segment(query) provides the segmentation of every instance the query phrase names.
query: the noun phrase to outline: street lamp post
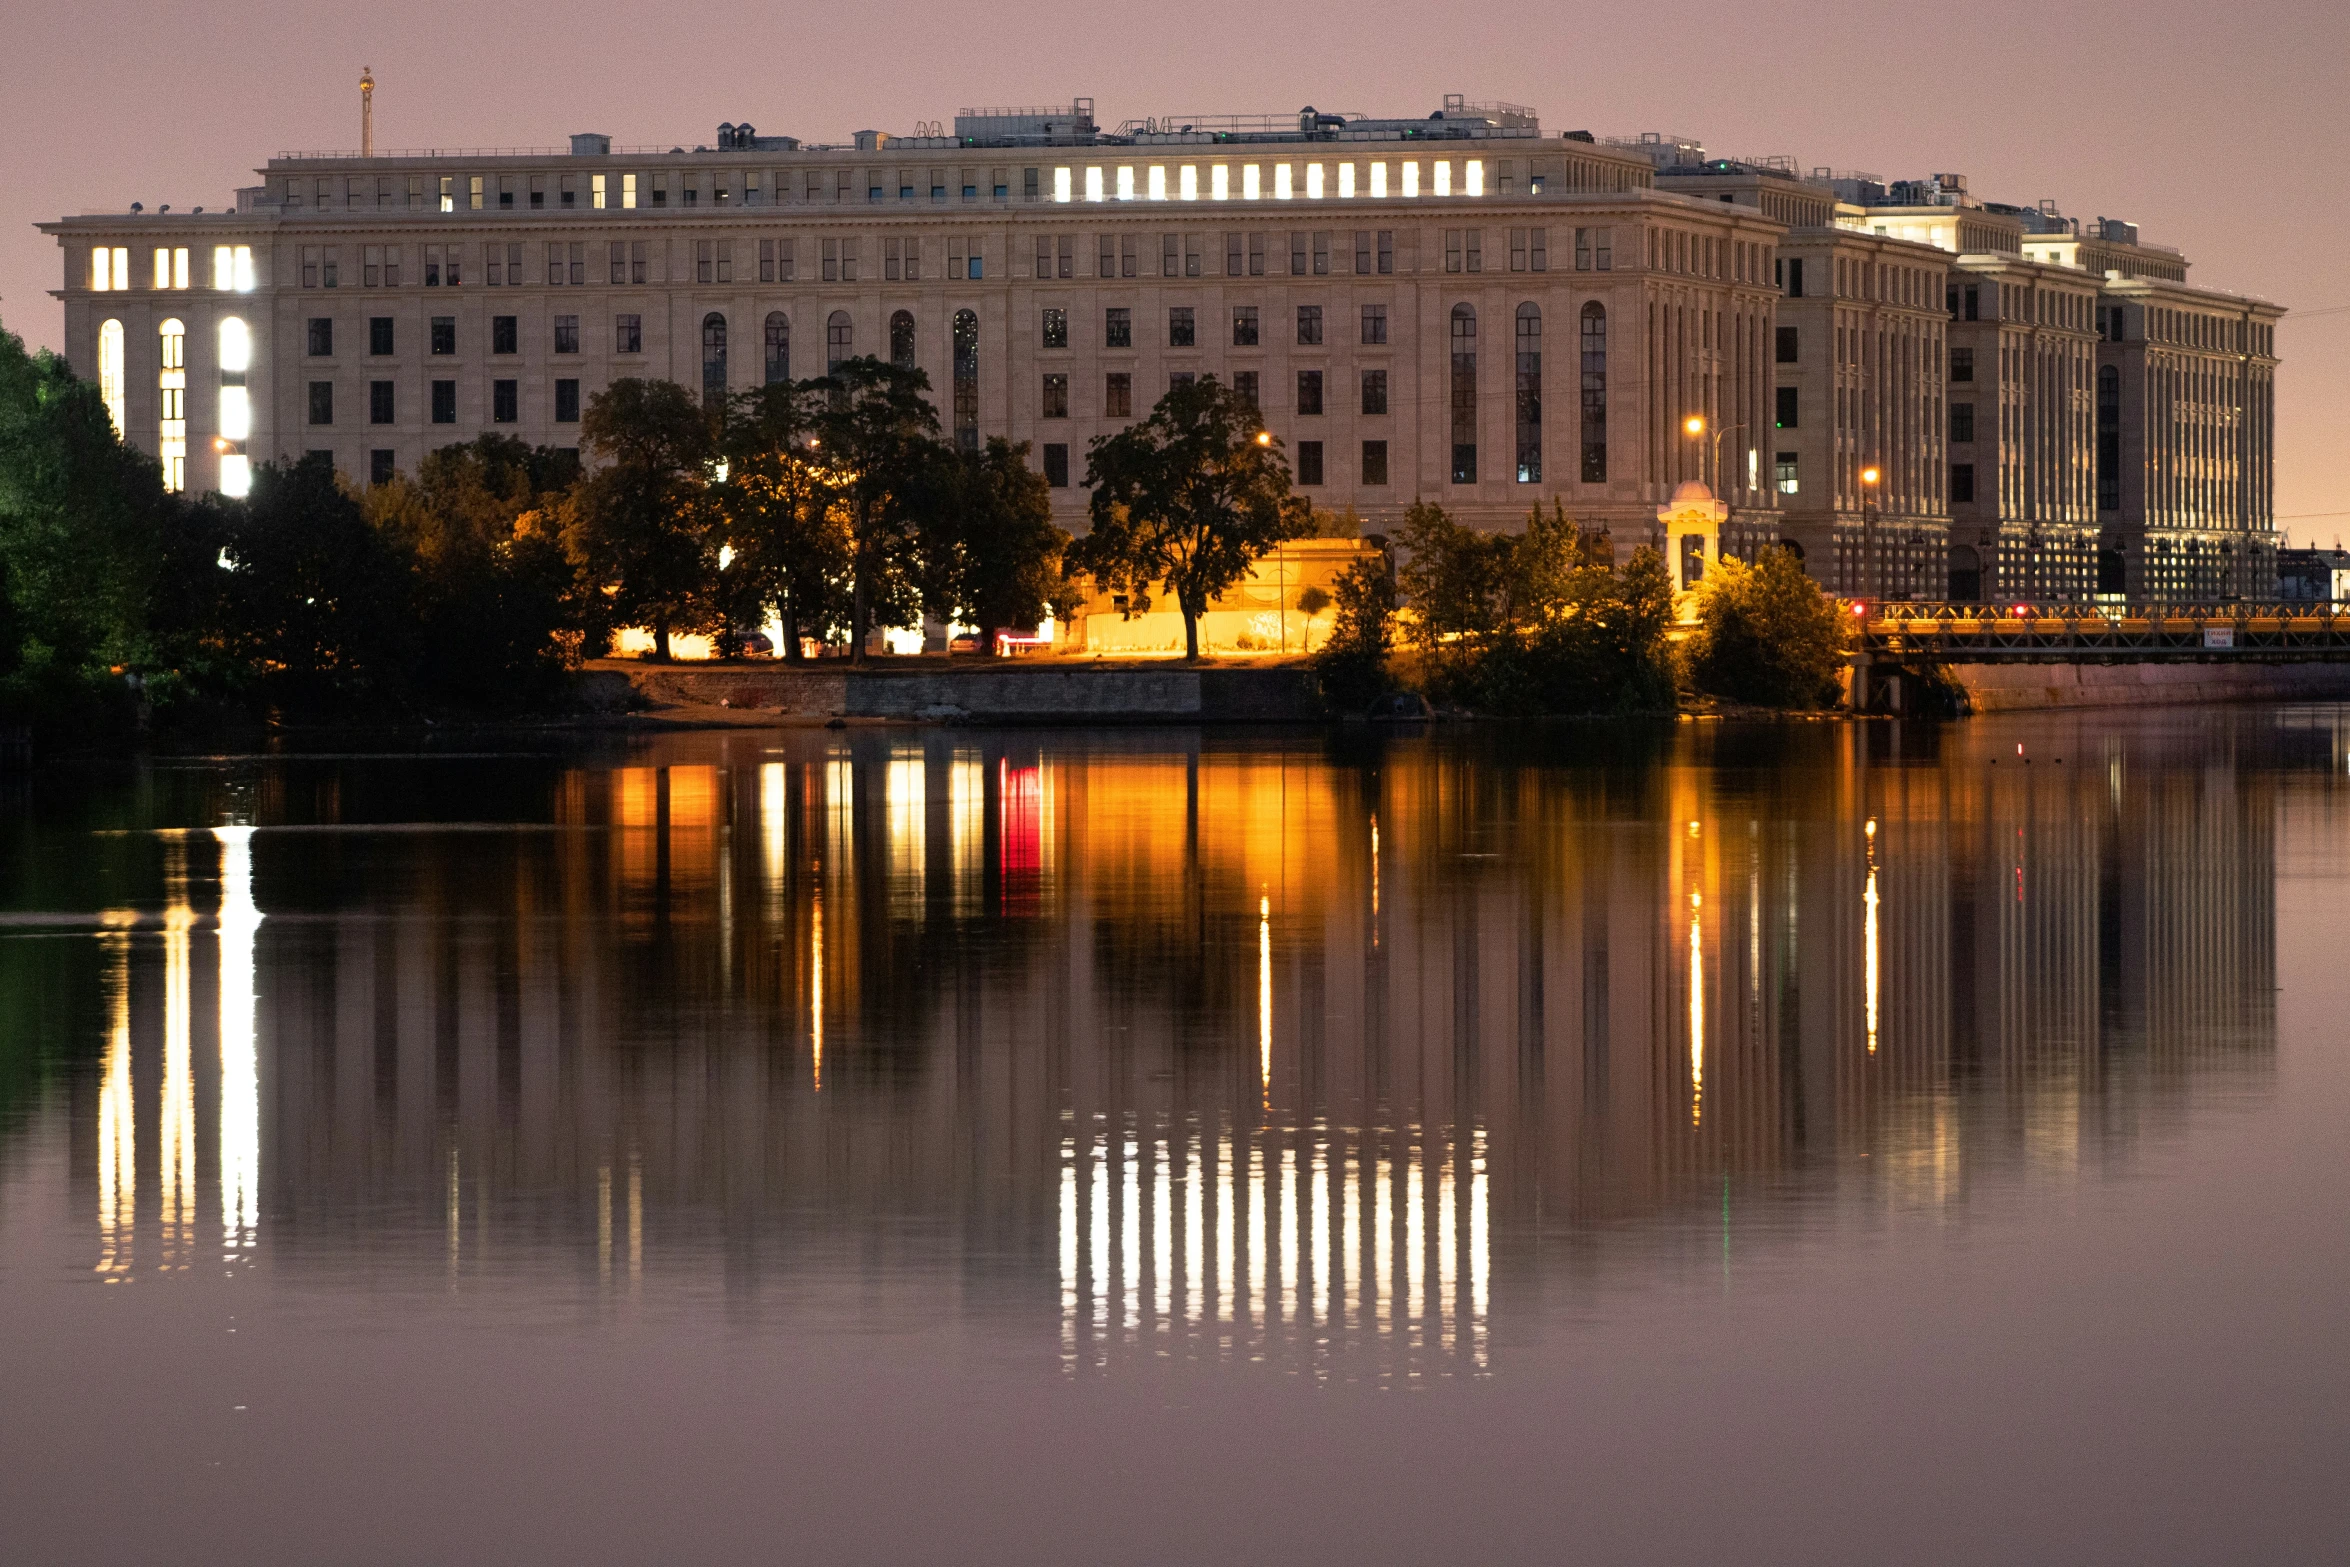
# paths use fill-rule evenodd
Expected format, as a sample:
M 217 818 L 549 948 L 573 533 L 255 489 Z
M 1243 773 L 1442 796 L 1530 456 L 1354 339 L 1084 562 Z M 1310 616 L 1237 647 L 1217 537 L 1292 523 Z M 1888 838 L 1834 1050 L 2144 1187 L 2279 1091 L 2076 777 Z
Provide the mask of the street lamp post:
M 1685 435 L 1693 439 L 1702 439 L 1710 433 L 1713 483 L 1720 499 L 1720 445 L 1726 435 L 1743 431 L 1748 427 L 1742 423 L 1709 430 L 1709 422 L 1704 415 L 1693 413 L 1685 416 L 1682 424 Z
M 1873 464 L 1862 467 L 1859 476 L 1863 487 L 1865 582 L 1865 594 L 1873 602 L 1882 597 L 1882 573 L 1878 550 L 1877 533 L 1878 516 L 1877 489 L 1881 476 L 1879 468 Z

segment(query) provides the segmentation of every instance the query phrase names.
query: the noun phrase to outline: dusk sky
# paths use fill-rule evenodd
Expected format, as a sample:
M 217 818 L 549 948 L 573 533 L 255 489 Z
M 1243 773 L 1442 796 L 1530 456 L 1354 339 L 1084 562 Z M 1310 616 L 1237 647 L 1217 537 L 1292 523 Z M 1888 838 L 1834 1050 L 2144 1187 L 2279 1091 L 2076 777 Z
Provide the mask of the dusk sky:
M 1655 129 L 1699 137 L 1712 152 L 1905 177 L 1959 170 L 1979 197 L 2133 220 L 2147 241 L 2185 250 L 2193 284 L 2268 297 L 2295 311 L 2281 326 L 2277 513 L 2296 542 L 2350 537 L 2343 445 L 2350 398 L 2350 123 L 2341 110 L 2350 9 L 2313 0 L 2255 0 L 2219 7 L 2178 1 L 1871 6 L 1836 0 L 1581 11 L 1522 0 L 1455 6 L 1194 3 L 1160 7 L 876 3 L 795 11 L 722 0 L 678 9 L 597 3 L 483 6 L 436 0 L 351 9 L 224 0 L 204 7 L 128 7 L 15 0 L 0 82 L 0 324 L 43 347 L 60 343 L 59 255 L 33 222 L 130 204 L 222 207 L 274 151 L 356 147 L 360 66 L 374 67 L 380 148 L 557 147 L 572 131 L 607 131 L 621 144 L 707 144 L 720 120 L 829 143 L 865 128 L 902 132 L 971 104 L 1057 104 L 1090 94 L 1105 126 L 1134 116 L 1322 110 L 1424 114 L 1449 90 L 1534 105 L 1546 132 L 1585 127 L 1604 137 Z

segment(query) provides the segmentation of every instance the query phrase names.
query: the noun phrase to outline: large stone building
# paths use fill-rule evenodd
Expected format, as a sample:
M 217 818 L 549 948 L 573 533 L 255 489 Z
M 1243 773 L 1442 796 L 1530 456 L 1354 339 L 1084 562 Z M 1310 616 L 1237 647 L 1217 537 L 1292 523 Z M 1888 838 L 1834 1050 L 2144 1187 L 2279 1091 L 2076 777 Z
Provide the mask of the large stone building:
M 273 158 L 228 211 L 95 213 L 44 225 L 63 248 L 68 357 L 97 374 L 121 430 L 158 456 L 175 487 L 242 492 L 254 462 L 320 450 L 367 484 L 485 431 L 572 447 L 582 406 L 616 377 L 663 376 L 717 395 L 870 353 L 924 368 L 953 437 L 1029 440 L 1066 524 L 1084 527 L 1086 444 L 1142 414 L 1176 379 L 1215 373 L 1256 398 L 1315 504 L 1388 525 L 1419 498 L 1496 528 L 1554 500 L 1625 545 L 1657 536 L 1657 510 L 1684 481 L 1703 481 L 1729 506 L 1725 550 L 1791 542 L 1827 586 L 1863 596 L 2085 598 L 2095 587 L 2176 596 L 2261 593 L 2272 558 L 2268 405 L 2274 307 L 2185 287 L 2183 261 L 2101 221 L 2091 241 L 2048 213 L 1976 203 L 1955 176 L 1894 184 L 1708 158 L 1693 141 L 1543 133 L 1530 110 L 1453 98 L 1426 119 L 1321 114 L 1096 125 L 1089 99 L 1062 108 L 967 111 L 946 128 L 819 147 L 728 123 L 703 147 L 616 149 L 600 134 L 548 153 L 309 153 Z

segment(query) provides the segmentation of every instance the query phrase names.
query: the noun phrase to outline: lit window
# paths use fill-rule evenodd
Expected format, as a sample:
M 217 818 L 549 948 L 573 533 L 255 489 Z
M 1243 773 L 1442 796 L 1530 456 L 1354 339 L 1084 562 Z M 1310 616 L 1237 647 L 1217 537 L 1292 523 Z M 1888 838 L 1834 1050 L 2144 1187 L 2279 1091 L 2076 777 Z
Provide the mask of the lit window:
M 1400 194 L 1405 198 L 1416 198 L 1419 194 L 1419 169 L 1416 161 L 1406 161 L 1400 164 L 1401 184 Z
M 599 173 L 591 176 L 591 208 L 596 209 L 604 209 L 607 205 L 607 176 Z
M 219 374 L 218 419 L 220 464 L 218 489 L 232 498 L 245 496 L 250 490 L 250 464 L 243 447 L 251 434 L 251 409 L 246 381 L 252 353 L 250 330 L 240 318 L 230 317 L 219 322 L 217 337 Z
M 92 286 L 95 291 L 119 291 L 129 289 L 128 247 L 96 247 L 93 251 Z
M 124 366 L 124 329 L 120 320 L 110 319 L 101 324 L 98 341 L 98 378 L 101 395 L 117 437 L 123 433 L 125 413 Z
M 234 279 L 233 249 L 227 246 L 217 246 L 213 253 L 212 286 L 215 290 L 225 291 L 232 288 Z
M 1324 195 L 1324 167 L 1318 163 L 1306 166 L 1306 194 L 1309 199 L 1321 199 Z
M 158 290 L 168 289 L 171 285 L 170 252 L 168 248 L 158 247 L 153 251 L 154 271 L 153 287 Z
M 1098 202 L 1103 200 L 1105 195 L 1104 172 L 1099 166 L 1086 168 L 1085 175 L 1085 199 L 1089 202 Z
M 1294 193 L 1292 183 L 1292 166 L 1286 163 L 1274 166 L 1274 198 L 1284 200 L 1291 199 Z
M 1337 193 L 1340 199 L 1349 199 L 1355 197 L 1355 167 L 1351 162 L 1337 166 Z
M 1166 172 L 1165 166 L 1153 166 L 1148 170 L 1146 186 L 1148 199 L 1156 201 L 1168 199 Z
M 1484 163 L 1480 160 L 1468 160 L 1465 164 L 1465 194 L 1472 197 L 1484 195 Z
M 1229 166 L 1218 164 L 1211 167 L 1211 199 L 1221 201 L 1229 199 L 1230 193 Z
M 1120 166 L 1116 172 L 1116 197 L 1122 201 L 1134 199 L 1136 194 L 1135 173 L 1133 166 Z
M 1251 164 L 1242 167 L 1242 198 L 1249 200 L 1261 199 L 1261 169 L 1259 165 Z
M 1193 164 L 1180 167 L 1178 189 L 1179 200 L 1198 200 L 1198 169 Z
M 159 431 L 158 453 L 162 466 L 165 489 L 177 493 L 185 488 L 186 434 L 185 399 L 185 328 L 181 319 L 166 319 L 159 328 Z
M 1057 203 L 1069 203 L 1073 198 L 1073 170 L 1066 167 L 1059 167 L 1054 170 L 1054 189 L 1053 200 Z
M 1440 197 L 1450 196 L 1451 192 L 1451 164 L 1449 160 L 1435 160 L 1432 166 L 1433 195 Z

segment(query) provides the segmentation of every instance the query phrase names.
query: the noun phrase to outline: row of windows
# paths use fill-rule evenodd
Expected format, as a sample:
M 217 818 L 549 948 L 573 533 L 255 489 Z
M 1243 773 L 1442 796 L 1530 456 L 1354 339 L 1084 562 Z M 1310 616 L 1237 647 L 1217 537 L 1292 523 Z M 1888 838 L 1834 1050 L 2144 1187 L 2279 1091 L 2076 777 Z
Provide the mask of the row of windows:
M 1133 418 L 1133 373 L 1120 371 L 1104 374 L 1102 416 L 1111 419 Z M 1389 372 L 1384 369 L 1369 369 L 1359 372 L 1360 412 L 1367 416 L 1384 416 L 1390 413 Z M 1297 371 L 1294 412 L 1301 416 L 1321 416 L 1324 412 L 1325 372 L 1318 370 Z M 1049 419 L 1070 418 L 1070 376 L 1056 372 L 1043 374 L 1039 416 Z M 1244 370 L 1231 373 L 1230 380 L 1236 394 L 1251 406 L 1260 404 L 1260 372 Z M 1169 389 L 1193 382 L 1197 372 L 1175 372 L 1169 376 Z
M 397 424 L 397 382 L 376 379 L 367 383 L 367 422 L 374 426 Z M 336 422 L 335 382 L 314 380 L 307 384 L 307 423 L 314 427 L 332 427 Z M 519 422 L 520 381 L 503 377 L 490 382 L 491 423 L 508 424 Z M 452 379 L 435 379 L 428 383 L 430 422 L 439 426 L 457 423 L 458 382 Z M 580 416 L 580 380 L 562 377 L 553 382 L 553 418 L 556 423 L 577 423 Z
M 212 247 L 210 288 L 224 292 L 253 292 L 258 282 L 251 245 L 219 245 Z M 125 246 L 93 246 L 90 252 L 90 286 L 93 292 L 116 292 L 131 290 L 131 249 Z M 185 290 L 192 287 L 190 247 L 158 247 L 152 248 L 152 287 L 157 290 Z
M 1308 489 L 1327 484 L 1325 443 L 1314 439 L 1296 442 L 1293 449 L 1293 482 Z M 1361 441 L 1357 483 L 1365 487 L 1385 487 L 1389 482 L 1389 443 L 1383 439 Z M 1067 489 L 1071 482 L 1070 447 L 1065 443 L 1045 443 L 1040 447 L 1041 467 L 1048 486 Z
M 1106 307 L 1101 345 L 1108 350 L 1134 348 L 1132 307 Z M 1198 347 L 1196 307 L 1178 306 L 1168 308 L 1166 346 L 1180 348 Z M 1051 351 L 1070 348 L 1069 311 L 1062 307 L 1044 307 L 1040 314 L 1040 346 Z M 1231 345 L 1245 347 L 1261 346 L 1262 323 L 1260 306 L 1232 306 Z M 1295 306 L 1296 343 L 1301 346 L 1323 346 L 1325 309 L 1319 305 Z M 1389 343 L 1389 318 L 1386 304 L 1367 304 L 1360 307 L 1360 342 L 1369 346 Z

